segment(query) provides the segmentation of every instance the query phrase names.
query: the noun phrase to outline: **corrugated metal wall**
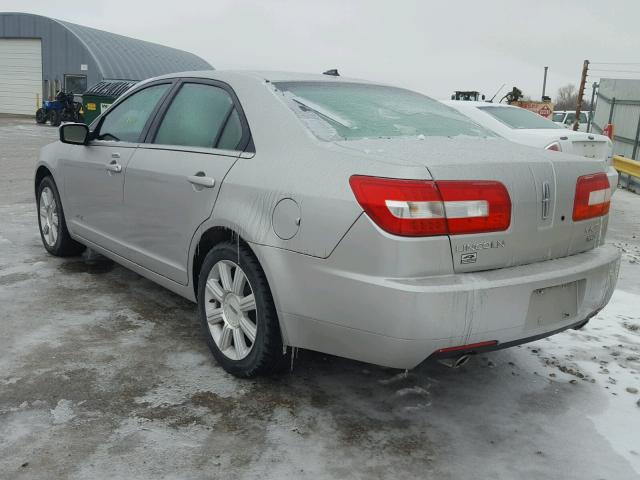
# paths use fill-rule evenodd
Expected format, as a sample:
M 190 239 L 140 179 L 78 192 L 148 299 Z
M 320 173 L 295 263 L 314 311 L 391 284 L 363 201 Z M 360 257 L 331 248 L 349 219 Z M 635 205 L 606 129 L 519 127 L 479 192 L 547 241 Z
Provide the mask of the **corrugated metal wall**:
M 611 113 L 614 126 L 614 154 L 632 158 L 635 140 L 640 119 L 640 80 L 620 79 L 601 79 L 599 83 L 598 96 L 592 130 L 596 133 L 601 133 L 603 128 L 608 124 Z M 636 160 L 640 160 L 640 145 L 636 152 Z
M 41 39 L 42 51 L 42 97 L 47 98 L 65 86 L 64 79 L 65 75 L 77 75 L 86 76 L 86 87 L 89 88 L 103 79 L 140 80 L 168 73 L 195 70 L 208 70 L 213 68 L 209 63 L 194 54 L 169 47 L 115 34 L 38 15 L 19 13 L 0 13 L 0 38 L 9 39 Z
M 56 81 L 60 89 L 64 86 L 64 74 L 87 75 L 87 85 L 90 86 L 102 79 L 101 74 L 91 55 L 74 34 L 58 23 L 46 17 L 28 14 L 8 13 L 0 15 L 0 37 L 9 38 L 42 38 L 42 73 L 43 77 L 42 94 L 47 97 L 46 89 L 54 92 Z M 86 65 L 87 69 L 82 71 L 82 65 Z

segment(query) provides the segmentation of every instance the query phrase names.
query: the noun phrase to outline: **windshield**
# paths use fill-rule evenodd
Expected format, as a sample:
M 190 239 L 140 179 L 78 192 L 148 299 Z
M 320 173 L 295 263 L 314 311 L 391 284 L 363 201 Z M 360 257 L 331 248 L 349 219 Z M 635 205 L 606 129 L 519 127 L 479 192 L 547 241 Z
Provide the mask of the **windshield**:
M 531 111 L 518 107 L 510 107 L 488 106 L 486 107 L 477 107 L 492 116 L 512 129 L 557 129 L 562 127 L 555 124 L 551 121 Z
M 456 111 L 428 97 L 411 91 L 393 87 L 352 83 L 322 82 L 279 82 L 274 85 L 284 97 L 289 106 L 311 132 L 321 140 L 328 141 L 387 137 L 444 136 L 449 137 L 461 135 L 480 137 L 496 136 Z
M 553 122 L 563 122 L 563 121 L 565 114 L 566 113 L 554 113 L 552 119 Z

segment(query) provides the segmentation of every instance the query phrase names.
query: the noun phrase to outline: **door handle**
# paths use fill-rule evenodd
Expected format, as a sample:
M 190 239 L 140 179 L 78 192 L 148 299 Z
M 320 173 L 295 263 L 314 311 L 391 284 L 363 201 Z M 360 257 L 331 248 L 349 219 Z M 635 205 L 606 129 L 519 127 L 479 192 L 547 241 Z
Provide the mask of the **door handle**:
M 121 173 L 122 171 L 122 166 L 119 164 L 114 160 L 113 161 L 106 165 L 106 170 L 110 172 L 117 173 Z
M 204 172 L 198 172 L 196 175 L 188 176 L 187 179 L 190 183 L 208 188 L 213 188 L 215 184 L 215 178 L 205 176 Z
M 115 152 L 111 154 L 111 157 L 115 159 L 119 159 L 120 158 L 120 154 L 117 152 Z

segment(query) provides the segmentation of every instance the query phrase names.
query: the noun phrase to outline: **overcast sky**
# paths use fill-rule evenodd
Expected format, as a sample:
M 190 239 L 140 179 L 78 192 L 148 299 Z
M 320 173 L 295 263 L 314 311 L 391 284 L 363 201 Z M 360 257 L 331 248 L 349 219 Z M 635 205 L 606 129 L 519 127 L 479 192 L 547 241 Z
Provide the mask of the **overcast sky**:
M 570 83 L 578 84 L 583 59 L 600 62 L 640 62 L 640 0 L 470 0 L 444 1 L 414 0 L 361 1 L 343 0 L 193 0 L 140 2 L 117 0 L 67 0 L 60 2 L 33 0 L 2 0 L 1 10 L 36 13 L 190 51 L 202 57 L 218 69 L 262 69 L 316 72 L 335 67 L 345 76 L 382 81 L 411 88 L 437 98 L 447 98 L 455 90 L 478 90 L 491 97 L 502 84 L 506 84 L 502 94 L 515 85 L 536 100 L 541 94 L 544 65 L 549 66 L 547 92 L 554 96 L 560 86 Z M 605 77 L 640 78 L 640 74 L 593 73 Z M 627 69 L 640 71 L 639 65 Z

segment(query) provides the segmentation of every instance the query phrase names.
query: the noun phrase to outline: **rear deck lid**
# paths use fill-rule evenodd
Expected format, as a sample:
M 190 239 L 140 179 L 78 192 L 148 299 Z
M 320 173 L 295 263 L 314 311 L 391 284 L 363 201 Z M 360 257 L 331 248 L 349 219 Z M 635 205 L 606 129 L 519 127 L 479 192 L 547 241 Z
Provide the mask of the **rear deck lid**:
M 449 235 L 454 268 L 458 272 L 468 272 L 508 267 L 568 256 L 594 248 L 603 240 L 607 216 L 578 221 L 572 219 L 578 177 L 604 171 L 604 162 L 559 153 L 524 147 L 499 139 L 431 138 L 424 139 L 373 139 L 339 142 L 342 146 L 367 152 L 405 163 L 418 163 L 425 166 L 435 181 L 483 180 L 498 181 L 505 186 L 511 199 L 511 221 L 507 230 L 497 232 Z

